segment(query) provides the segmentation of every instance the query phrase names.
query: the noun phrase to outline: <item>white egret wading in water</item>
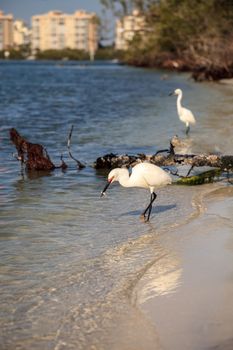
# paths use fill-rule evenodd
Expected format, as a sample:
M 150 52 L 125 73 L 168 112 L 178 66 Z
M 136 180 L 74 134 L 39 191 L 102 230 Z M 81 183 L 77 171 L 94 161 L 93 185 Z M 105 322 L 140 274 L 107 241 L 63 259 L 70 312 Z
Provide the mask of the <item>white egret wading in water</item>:
M 157 196 L 154 191 L 156 187 L 164 186 L 172 183 L 172 179 L 164 170 L 157 166 L 150 163 L 140 163 L 133 167 L 131 175 L 129 175 L 128 169 L 124 168 L 117 168 L 112 170 L 108 175 L 108 181 L 104 189 L 101 193 L 101 196 L 103 196 L 109 186 L 112 182 L 117 181 L 124 187 L 137 187 L 149 189 L 151 194 L 150 201 L 148 205 L 141 215 L 141 216 L 145 221 L 149 221 L 150 216 L 152 208 L 152 205 Z
M 190 130 L 190 124 L 195 124 L 196 122 L 195 118 L 193 114 L 190 110 L 183 107 L 182 107 L 181 103 L 182 97 L 182 91 L 181 89 L 177 89 L 173 92 L 168 95 L 177 95 L 177 109 L 178 115 L 180 120 L 186 124 L 186 132 L 187 136 Z

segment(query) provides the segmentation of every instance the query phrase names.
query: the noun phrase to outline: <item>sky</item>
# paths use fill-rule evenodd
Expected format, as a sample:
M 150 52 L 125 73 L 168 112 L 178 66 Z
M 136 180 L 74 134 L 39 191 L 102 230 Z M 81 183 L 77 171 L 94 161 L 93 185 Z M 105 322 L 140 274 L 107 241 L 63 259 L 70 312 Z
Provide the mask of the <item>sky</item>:
M 101 9 L 100 0 L 0 0 L 0 9 L 6 14 L 12 13 L 15 19 L 21 19 L 25 21 L 30 26 L 30 19 L 32 15 L 38 14 L 42 14 L 47 12 L 51 10 L 60 10 L 66 13 L 72 13 L 77 10 L 83 9 L 89 12 L 96 12 L 101 17 Z

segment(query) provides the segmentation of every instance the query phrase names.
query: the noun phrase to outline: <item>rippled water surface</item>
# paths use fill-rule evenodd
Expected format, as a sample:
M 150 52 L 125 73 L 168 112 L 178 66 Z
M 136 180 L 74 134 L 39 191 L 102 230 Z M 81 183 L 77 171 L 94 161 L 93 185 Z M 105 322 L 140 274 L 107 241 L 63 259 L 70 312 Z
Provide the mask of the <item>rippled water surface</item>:
M 232 153 L 232 89 L 230 85 L 214 84 L 195 84 L 184 75 L 132 68 L 110 64 L 89 64 L 69 63 L 65 64 L 33 62 L 0 62 L 0 177 L 0 206 L 1 302 L 0 317 L 1 349 L 107 349 L 116 347 L 123 333 L 126 344 L 136 347 L 133 343 L 136 333 L 150 332 L 129 301 L 133 287 L 148 266 L 167 254 L 160 242 L 161 235 L 166 235 L 170 227 L 184 223 L 201 210 L 200 197 L 203 188 L 189 188 L 172 186 L 159 190 L 150 223 L 146 224 L 140 222 L 139 217 L 149 198 L 148 191 L 112 186 L 106 198 L 100 199 L 100 193 L 105 183 L 106 175 L 93 169 L 93 164 L 97 157 L 107 153 L 153 153 L 168 146 L 170 138 L 176 134 L 184 138 L 184 125 L 177 119 L 175 98 L 168 97 L 169 92 L 178 87 L 184 89 L 184 104 L 190 107 L 196 116 L 197 124 L 186 143 L 190 151 Z M 56 170 L 45 176 L 41 174 L 22 174 L 20 166 L 11 154 L 16 151 L 9 140 L 9 130 L 12 126 L 32 142 L 43 144 L 54 162 L 59 165 L 61 152 L 68 166 L 67 171 Z M 74 127 L 72 142 L 72 153 L 88 166 L 79 172 L 75 164 L 68 156 L 66 148 L 67 137 L 72 123 Z M 144 346 L 148 349 L 153 348 L 155 341 L 152 335 L 144 338 Z M 127 337 L 123 326 L 127 324 Z

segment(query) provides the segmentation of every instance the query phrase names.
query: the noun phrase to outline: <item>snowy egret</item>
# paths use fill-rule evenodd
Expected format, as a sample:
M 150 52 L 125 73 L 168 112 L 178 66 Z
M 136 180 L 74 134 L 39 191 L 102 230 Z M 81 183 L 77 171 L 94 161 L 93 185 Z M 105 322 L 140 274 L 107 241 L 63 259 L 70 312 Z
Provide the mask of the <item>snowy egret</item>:
M 116 168 L 110 171 L 108 175 L 108 181 L 104 189 L 101 193 L 101 196 L 103 196 L 109 186 L 112 182 L 117 181 L 124 187 L 137 187 L 149 189 L 151 194 L 150 200 L 149 204 L 141 215 L 141 216 L 145 221 L 149 221 L 150 216 L 152 208 L 152 205 L 157 196 L 154 191 L 156 187 L 159 187 L 171 184 L 172 180 L 170 176 L 163 169 L 153 164 L 144 162 L 138 164 L 132 168 L 132 172 L 130 176 L 127 168 Z M 148 214 L 146 218 L 147 211 Z
M 186 124 L 186 132 L 187 136 L 190 130 L 190 124 L 195 124 L 196 122 L 195 118 L 193 114 L 190 110 L 183 107 L 182 107 L 181 103 L 182 97 L 183 94 L 181 89 L 177 89 L 173 92 L 168 95 L 177 95 L 177 109 L 178 115 L 180 120 Z

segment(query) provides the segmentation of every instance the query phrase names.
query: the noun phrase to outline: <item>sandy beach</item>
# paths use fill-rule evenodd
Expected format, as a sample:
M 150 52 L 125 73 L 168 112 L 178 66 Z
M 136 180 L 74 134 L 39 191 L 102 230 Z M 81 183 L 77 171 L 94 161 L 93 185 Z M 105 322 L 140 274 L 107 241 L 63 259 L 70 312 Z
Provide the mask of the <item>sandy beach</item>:
M 215 189 L 203 198 L 203 209 L 197 217 L 191 220 L 188 224 L 182 225 L 169 232 L 164 239 L 163 244 L 168 253 L 157 263 L 151 267 L 139 282 L 134 292 L 134 302 L 150 323 L 154 325 L 155 331 L 159 337 L 161 348 L 165 350 L 228 350 L 233 349 L 233 309 L 232 304 L 233 284 L 233 186 L 219 187 L 216 184 Z

